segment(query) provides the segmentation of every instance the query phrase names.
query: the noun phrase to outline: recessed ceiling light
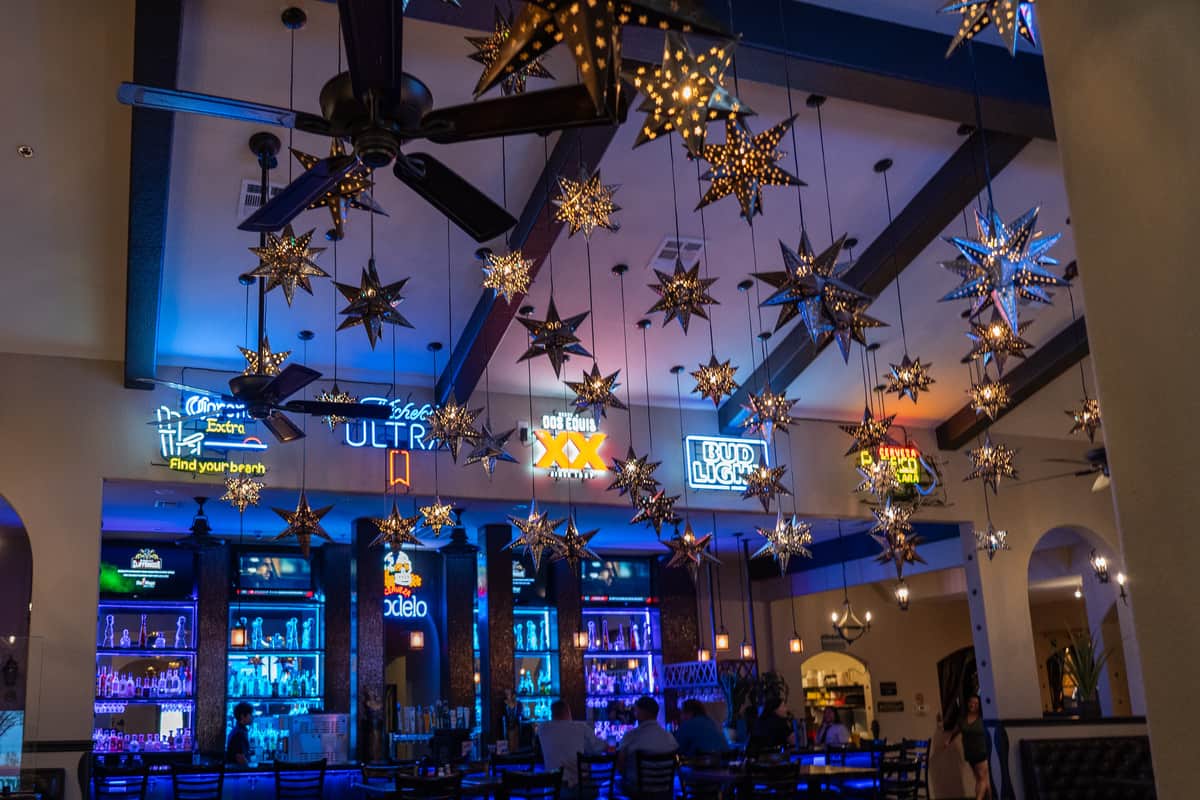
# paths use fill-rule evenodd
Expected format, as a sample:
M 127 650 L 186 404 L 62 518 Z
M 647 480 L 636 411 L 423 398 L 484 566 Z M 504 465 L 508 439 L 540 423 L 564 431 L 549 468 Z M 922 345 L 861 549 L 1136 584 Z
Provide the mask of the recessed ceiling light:
M 22 145 L 17 146 L 17 153 L 22 157 L 28 159 L 34 157 L 34 150 L 31 146 L 22 144 Z

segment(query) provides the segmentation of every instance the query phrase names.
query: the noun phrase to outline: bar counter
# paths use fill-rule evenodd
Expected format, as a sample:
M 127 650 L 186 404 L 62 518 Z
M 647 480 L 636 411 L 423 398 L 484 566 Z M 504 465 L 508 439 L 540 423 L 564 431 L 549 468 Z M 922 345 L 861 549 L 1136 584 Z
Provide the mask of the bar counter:
M 274 778 L 274 767 L 270 762 L 254 766 L 226 766 L 223 796 L 224 800 L 252 800 L 275 797 Z M 354 797 L 353 785 L 361 781 L 360 766 L 355 762 L 327 766 L 326 770 L 323 796 L 329 798 Z M 146 800 L 174 800 L 170 771 L 151 771 Z

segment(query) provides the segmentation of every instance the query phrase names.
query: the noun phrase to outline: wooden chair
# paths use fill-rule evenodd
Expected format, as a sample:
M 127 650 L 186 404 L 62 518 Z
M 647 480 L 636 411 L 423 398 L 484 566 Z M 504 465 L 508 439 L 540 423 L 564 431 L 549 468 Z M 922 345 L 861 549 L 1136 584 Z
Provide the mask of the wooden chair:
M 919 800 L 920 781 L 919 776 L 919 761 L 914 758 L 895 758 L 883 757 L 880 762 L 878 772 L 876 797 L 880 800 Z
M 930 796 L 929 783 L 929 760 L 931 740 L 927 739 L 917 740 L 903 739 L 904 755 L 917 759 L 919 772 L 918 779 L 920 783 L 919 796 L 922 800 L 928 800 Z
M 111 798 L 145 800 L 148 784 L 148 774 L 146 768 L 113 768 L 97 766 L 92 771 L 93 798 L 104 800 Z
M 674 800 L 674 787 L 678 758 L 676 753 L 650 753 L 638 751 L 636 755 L 636 783 L 633 795 L 635 800 Z
M 171 765 L 171 777 L 174 800 L 221 800 L 225 773 L 224 763 L 208 766 Z
M 459 800 L 462 796 L 462 774 L 447 776 L 422 776 L 398 774 L 395 778 L 395 797 L 405 800 L 411 799 L 430 800 Z
M 324 786 L 327 763 L 324 758 L 316 761 L 300 762 L 283 762 L 278 760 L 274 762 L 274 775 L 276 800 L 321 800 Z
M 502 783 L 498 797 L 507 800 L 559 800 L 562 784 L 562 770 L 557 770 L 539 773 L 508 770 L 501 775 Z
M 532 772 L 535 768 L 537 757 L 536 751 L 531 750 L 504 754 L 493 754 L 489 760 L 489 773 L 495 777 L 500 777 L 506 772 L 512 770 L 526 772 Z
M 577 757 L 577 773 L 578 777 L 577 794 L 579 800 L 610 800 L 613 796 L 616 770 L 614 754 L 602 754 L 590 755 L 579 753 Z
M 798 765 L 787 761 L 777 763 L 756 763 L 748 765 L 746 777 L 742 784 L 743 790 L 742 795 L 746 797 L 761 798 L 795 798 L 799 796 L 797 787 L 799 782 Z

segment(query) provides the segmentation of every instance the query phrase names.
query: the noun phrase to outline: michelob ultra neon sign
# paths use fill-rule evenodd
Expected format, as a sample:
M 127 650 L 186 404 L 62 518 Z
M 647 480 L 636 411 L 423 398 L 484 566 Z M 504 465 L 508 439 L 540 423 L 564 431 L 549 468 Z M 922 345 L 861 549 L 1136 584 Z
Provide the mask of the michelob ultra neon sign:
M 540 453 L 535 457 L 534 468 L 547 469 L 551 477 L 585 479 L 606 471 L 608 467 L 600 451 L 608 435 L 598 430 L 595 420 L 562 412 L 542 416 L 542 428 L 532 431 Z

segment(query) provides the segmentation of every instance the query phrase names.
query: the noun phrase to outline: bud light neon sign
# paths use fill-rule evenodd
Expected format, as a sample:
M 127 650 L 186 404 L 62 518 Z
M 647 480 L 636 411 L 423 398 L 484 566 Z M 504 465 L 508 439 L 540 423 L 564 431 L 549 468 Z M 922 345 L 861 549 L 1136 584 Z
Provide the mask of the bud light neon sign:
M 688 487 L 694 490 L 711 490 L 744 491 L 746 487 L 744 475 L 759 464 L 760 460 L 769 464 L 768 448 L 765 441 L 757 439 L 688 435 L 685 440 L 685 453 Z

